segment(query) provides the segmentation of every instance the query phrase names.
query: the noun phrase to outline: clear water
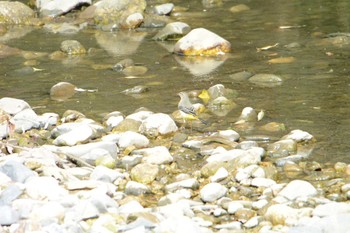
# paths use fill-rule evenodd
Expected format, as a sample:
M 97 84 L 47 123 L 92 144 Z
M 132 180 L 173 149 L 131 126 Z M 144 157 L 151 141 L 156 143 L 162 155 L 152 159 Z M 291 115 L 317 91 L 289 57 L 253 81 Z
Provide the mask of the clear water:
M 220 129 L 229 128 L 244 107 L 249 106 L 258 109 L 265 109 L 266 113 L 263 123 L 274 121 L 284 123 L 287 127 L 287 132 L 293 129 L 302 129 L 314 135 L 318 141 L 312 157 L 315 161 L 350 162 L 349 149 L 350 128 L 349 79 L 349 46 L 336 46 L 324 42 L 324 36 L 330 33 L 341 32 L 349 32 L 349 16 L 350 2 L 346 0 L 303 1 L 299 0 L 264 1 L 258 0 L 243 1 L 251 10 L 233 14 L 228 9 L 238 3 L 234 1 L 224 1 L 221 6 L 205 8 L 200 1 L 191 1 L 179 0 L 174 2 L 176 6 L 188 7 L 188 11 L 171 16 L 172 19 L 188 23 L 192 28 L 203 27 L 216 33 L 231 42 L 233 51 L 228 56 L 204 61 L 200 58 L 189 60 L 170 53 L 165 47 L 175 44 L 171 42 L 159 43 L 151 39 L 159 29 L 142 29 L 135 31 L 104 32 L 90 28 L 85 29 L 74 35 L 65 35 L 55 34 L 40 28 L 18 28 L 24 34 L 8 40 L 3 35 L 0 39 L 6 45 L 24 50 L 50 53 L 59 49 L 61 41 L 69 39 L 79 40 L 86 48 L 96 48 L 91 54 L 58 61 L 51 60 L 46 56 L 36 59 L 40 64 L 33 66 L 43 71 L 28 74 L 17 70 L 25 67 L 25 59 L 20 56 L 0 58 L 0 97 L 8 96 L 26 100 L 39 113 L 53 111 L 61 114 L 68 109 L 74 109 L 99 120 L 102 113 L 118 110 L 127 115 L 140 107 L 146 107 L 156 112 L 172 113 L 176 108 L 178 100 L 176 93 L 183 90 L 206 89 L 215 84 L 220 83 L 238 92 L 239 96 L 234 101 L 239 105 L 224 117 L 215 117 L 211 119 Z M 269 73 L 281 76 L 285 80 L 281 86 L 270 88 L 257 86 L 247 81 L 237 81 L 230 79 L 229 75 L 244 70 L 254 73 Z M 125 58 L 132 58 L 135 62 L 148 68 L 148 72 L 139 79 L 125 79 L 125 75 L 109 69 L 92 69 L 95 64 L 112 65 Z M 66 102 L 57 102 L 50 99 L 49 91 L 52 86 L 61 81 L 70 82 L 82 88 L 99 90 L 94 93 L 78 93 Z M 149 87 L 149 92 L 136 96 L 125 95 L 120 92 L 135 85 L 144 85 Z M 284 64 L 269 64 L 268 59 L 291 56 L 295 58 L 295 62 Z M 216 67 L 204 74 L 195 69 L 196 66 L 208 67 L 206 61 Z M 267 46 L 279 43 L 277 47 L 259 53 L 256 48 Z M 294 42 L 300 43 L 300 48 L 289 49 L 284 46 Z M 279 26 L 297 26 L 290 29 L 280 29 Z

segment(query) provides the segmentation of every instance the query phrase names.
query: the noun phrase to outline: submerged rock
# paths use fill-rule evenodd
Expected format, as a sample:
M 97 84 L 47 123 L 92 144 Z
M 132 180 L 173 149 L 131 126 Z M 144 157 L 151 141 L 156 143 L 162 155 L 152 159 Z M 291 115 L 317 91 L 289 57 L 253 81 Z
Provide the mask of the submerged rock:
M 79 41 L 73 40 L 66 40 L 61 43 L 61 51 L 69 55 L 76 55 L 85 54 L 86 52 L 86 50 Z
M 66 82 L 60 82 L 51 87 L 50 91 L 50 95 L 51 99 L 59 101 L 62 101 L 67 99 L 73 96 L 75 93 L 76 86 L 70 83 Z
M 272 87 L 281 85 L 283 80 L 278 76 L 273 74 L 256 74 L 254 75 L 248 79 L 251 82 L 257 85 L 264 87 Z
M 194 29 L 176 43 L 174 49 L 174 53 L 189 56 L 193 55 L 197 56 L 206 55 L 211 56 L 222 55 L 231 51 L 231 43 L 214 33 L 206 29 L 201 28 Z
M 156 34 L 153 38 L 155 40 L 160 40 L 162 41 L 167 40 L 176 40 L 187 34 L 191 29 L 189 25 L 185 23 L 181 22 L 173 22 L 168 24 Z

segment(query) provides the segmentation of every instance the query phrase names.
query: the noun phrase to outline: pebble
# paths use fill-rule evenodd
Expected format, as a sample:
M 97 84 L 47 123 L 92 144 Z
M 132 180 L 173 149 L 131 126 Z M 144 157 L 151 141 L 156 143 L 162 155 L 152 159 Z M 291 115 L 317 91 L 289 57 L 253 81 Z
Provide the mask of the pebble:
M 146 163 L 142 163 L 137 165 L 131 169 L 130 175 L 132 179 L 133 180 L 137 182 L 145 184 L 149 184 L 150 183 L 156 179 L 159 172 L 159 169 L 157 165 Z
M 317 193 L 317 191 L 313 185 L 306 181 L 300 180 L 293 180 L 284 187 L 278 194 L 280 196 L 282 196 L 288 199 L 289 200 L 294 200 L 298 198 L 305 198 L 315 196 Z
M 136 154 L 140 154 L 144 156 L 142 161 L 146 163 L 154 164 L 158 164 L 158 165 L 162 164 L 166 164 L 172 162 L 173 160 L 173 158 L 168 149 L 164 146 L 155 146 L 157 147 L 147 148 L 143 149 L 135 150 L 131 153 Z
M 200 190 L 200 195 L 201 199 L 205 202 L 213 202 L 224 196 L 227 192 L 227 188 L 224 186 L 218 183 L 210 183 L 206 185 Z

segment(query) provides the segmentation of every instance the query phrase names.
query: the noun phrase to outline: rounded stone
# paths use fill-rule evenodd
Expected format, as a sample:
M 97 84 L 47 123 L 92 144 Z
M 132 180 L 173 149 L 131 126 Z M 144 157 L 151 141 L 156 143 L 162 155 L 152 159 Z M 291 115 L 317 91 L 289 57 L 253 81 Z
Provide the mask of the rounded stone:
M 200 190 L 200 195 L 201 199 L 205 202 L 213 202 L 224 196 L 227 192 L 227 188 L 224 186 L 218 183 L 210 183 L 206 185 Z
M 139 164 L 132 168 L 131 173 L 131 179 L 135 181 L 144 184 L 148 184 L 155 180 L 159 172 L 159 169 L 157 165 L 150 164 L 146 163 L 141 163 L 143 164 Z

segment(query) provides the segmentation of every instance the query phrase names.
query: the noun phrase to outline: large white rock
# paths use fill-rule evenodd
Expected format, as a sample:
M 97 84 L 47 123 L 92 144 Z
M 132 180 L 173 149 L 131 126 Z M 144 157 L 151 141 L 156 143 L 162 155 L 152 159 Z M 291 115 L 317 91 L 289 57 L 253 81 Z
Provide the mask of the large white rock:
M 36 5 L 42 15 L 57 16 L 68 12 L 76 7 L 80 5 L 87 4 L 91 5 L 91 0 L 36 0 Z
M 227 192 L 227 188 L 224 186 L 218 183 L 210 183 L 206 185 L 200 190 L 200 195 L 201 199 L 205 202 L 213 202 L 224 196 Z
M 305 198 L 315 196 L 317 193 L 317 191 L 314 186 L 310 183 L 306 181 L 300 180 L 293 180 L 284 187 L 278 194 L 278 196 L 282 196 L 288 199 L 289 200 L 294 200 L 298 198 Z
M 196 28 L 191 31 L 185 36 L 178 41 L 175 45 L 174 50 L 175 53 L 186 55 L 218 55 L 228 53 L 231 49 L 231 44 L 226 40 L 214 33 L 206 29 L 202 28 Z
M 173 158 L 168 149 L 164 146 L 156 146 L 158 147 L 148 148 L 142 149 L 133 151 L 133 154 L 140 154 L 144 156 L 143 161 L 143 162 L 153 164 L 165 164 L 169 163 L 173 161 Z
M 68 191 L 59 185 L 57 180 L 51 177 L 31 177 L 26 181 L 25 186 L 26 194 L 30 197 L 34 199 L 41 200 L 45 199 L 52 200 L 58 200 L 64 196 L 68 194 Z
M 162 113 L 157 113 L 151 115 L 144 120 L 141 125 L 139 129 L 141 133 L 151 136 L 156 136 L 160 134 L 163 135 L 175 132 L 179 129 L 174 121 L 169 115 Z
M 26 109 L 30 109 L 31 108 L 29 104 L 26 102 L 22 100 L 14 98 L 6 97 L 0 99 L 0 109 L 4 110 L 7 113 L 11 115 L 14 115 Z
M 121 133 L 120 136 L 118 143 L 119 146 L 123 148 L 125 148 L 131 146 L 136 146 L 134 147 L 139 148 L 146 147 L 149 143 L 149 142 L 148 138 L 141 134 L 135 132 L 129 131 L 123 133 Z
M 286 135 L 281 139 L 290 139 L 294 140 L 298 142 L 305 141 L 309 141 L 315 138 L 312 135 L 305 131 L 299 130 L 297 130 L 299 129 L 291 131 L 288 135 Z

